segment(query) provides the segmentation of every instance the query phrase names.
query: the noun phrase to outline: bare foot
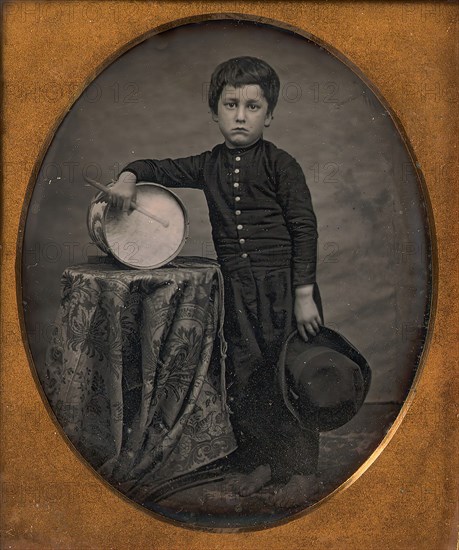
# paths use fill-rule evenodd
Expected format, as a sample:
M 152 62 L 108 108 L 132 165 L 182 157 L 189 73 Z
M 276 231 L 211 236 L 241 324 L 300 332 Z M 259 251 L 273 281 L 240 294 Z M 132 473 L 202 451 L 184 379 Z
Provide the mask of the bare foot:
M 306 504 L 311 499 L 317 494 L 319 486 L 316 475 L 312 474 L 313 475 L 293 475 L 290 480 L 275 493 L 271 502 L 276 506 L 284 508 L 292 507 Z
M 237 490 L 240 496 L 248 496 L 257 492 L 271 480 L 271 469 L 268 463 L 258 467 L 253 471 L 251 473 L 238 476 L 237 485 Z

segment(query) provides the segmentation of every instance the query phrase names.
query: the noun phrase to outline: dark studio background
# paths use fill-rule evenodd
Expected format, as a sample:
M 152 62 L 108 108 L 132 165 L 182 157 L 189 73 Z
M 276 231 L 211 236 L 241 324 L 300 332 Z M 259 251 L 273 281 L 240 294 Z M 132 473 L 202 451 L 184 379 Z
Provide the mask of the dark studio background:
M 211 119 L 206 100 L 207 85 L 215 65 L 233 56 L 252 55 L 265 59 L 277 70 L 283 86 L 272 124 L 263 136 L 294 156 L 302 166 L 311 192 L 319 226 L 318 278 L 327 324 L 341 332 L 364 354 L 373 369 L 373 383 L 367 400 L 375 402 L 403 402 L 409 389 L 422 344 L 424 318 L 429 298 L 429 253 L 423 201 L 410 158 L 388 113 L 358 76 L 328 52 L 300 37 L 280 30 L 244 22 L 214 21 L 177 28 L 153 37 L 126 53 L 102 72 L 70 110 L 52 142 L 37 179 L 26 221 L 22 278 L 25 321 L 36 369 L 41 372 L 50 328 L 60 302 L 60 276 L 66 266 L 87 261 L 87 256 L 99 253 L 90 243 L 86 227 L 86 212 L 94 191 L 83 181 L 82 172 L 107 183 L 122 166 L 133 159 L 189 156 L 200 153 L 223 141 L 217 126 Z M 201 191 L 179 190 L 190 214 L 190 236 L 181 254 L 214 257 L 206 203 Z

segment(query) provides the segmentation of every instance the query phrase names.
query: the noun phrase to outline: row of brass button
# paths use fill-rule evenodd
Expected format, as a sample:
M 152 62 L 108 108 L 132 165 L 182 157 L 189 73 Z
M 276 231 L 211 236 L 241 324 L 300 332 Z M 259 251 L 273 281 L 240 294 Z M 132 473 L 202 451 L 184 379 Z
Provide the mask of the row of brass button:
M 232 183 L 234 188 L 239 188 L 240 183 L 236 181 L 236 182 Z M 243 229 L 243 225 L 238 223 L 237 227 L 238 231 Z M 240 245 L 245 243 L 245 239 L 240 237 L 239 241 Z M 247 258 L 248 254 L 244 252 L 245 253 L 241 253 L 241 258 Z M 234 201 L 238 202 L 241 200 L 241 196 L 236 196 Z M 241 156 L 236 156 L 235 159 L 238 163 L 241 159 Z M 240 215 L 241 211 L 240 210 L 236 210 L 235 212 L 236 216 Z M 234 171 L 235 174 L 238 174 L 240 171 L 237 167 Z

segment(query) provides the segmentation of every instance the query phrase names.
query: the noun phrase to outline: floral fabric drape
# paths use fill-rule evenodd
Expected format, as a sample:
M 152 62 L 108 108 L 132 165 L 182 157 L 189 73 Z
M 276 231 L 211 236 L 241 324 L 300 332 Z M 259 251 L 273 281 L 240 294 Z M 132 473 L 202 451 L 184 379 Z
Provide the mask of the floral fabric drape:
M 62 298 L 52 341 L 48 349 L 45 370 L 41 377 L 45 392 L 63 429 L 80 453 L 107 479 L 136 500 L 142 501 L 161 483 L 198 469 L 233 451 L 236 446 L 225 401 L 224 378 L 225 343 L 222 335 L 223 319 L 222 281 L 218 265 L 210 260 L 182 258 L 163 268 L 152 270 L 132 270 L 108 264 L 75 266 L 66 269 L 62 277 Z

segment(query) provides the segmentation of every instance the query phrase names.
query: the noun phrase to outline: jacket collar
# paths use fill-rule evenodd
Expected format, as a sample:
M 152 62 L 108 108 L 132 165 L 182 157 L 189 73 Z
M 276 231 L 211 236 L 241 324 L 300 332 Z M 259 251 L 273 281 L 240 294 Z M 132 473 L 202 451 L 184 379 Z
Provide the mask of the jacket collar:
M 258 147 L 260 147 L 263 141 L 263 137 L 260 137 L 257 141 L 249 146 L 245 147 L 235 148 L 229 148 L 224 142 L 222 145 L 223 150 L 234 156 L 235 155 L 240 155 Z

